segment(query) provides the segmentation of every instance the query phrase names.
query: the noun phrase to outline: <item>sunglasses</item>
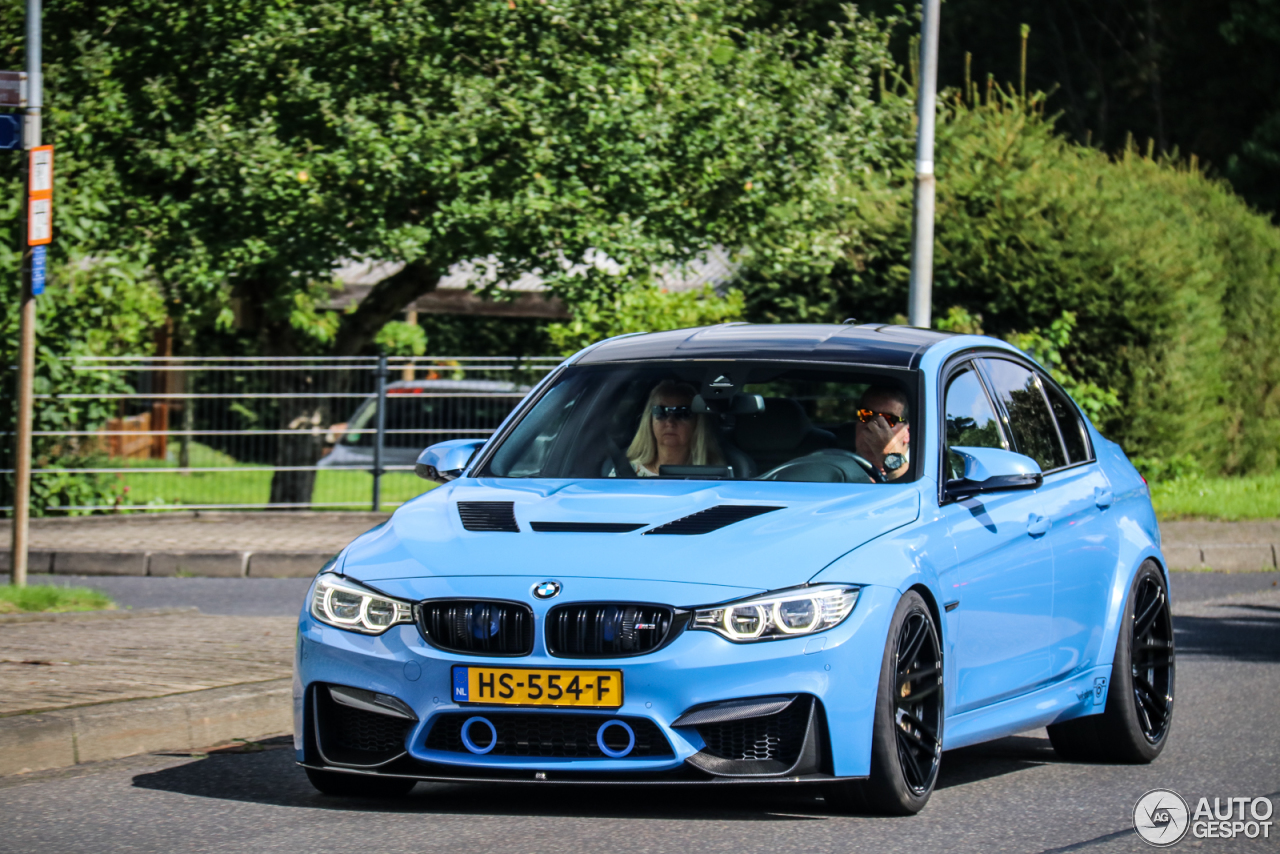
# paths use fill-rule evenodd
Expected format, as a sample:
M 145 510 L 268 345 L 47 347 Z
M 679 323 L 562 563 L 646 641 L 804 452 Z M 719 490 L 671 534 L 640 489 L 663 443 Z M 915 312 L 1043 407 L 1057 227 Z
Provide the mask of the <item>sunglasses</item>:
M 865 409 L 861 409 L 856 412 L 857 419 L 862 423 L 866 423 L 878 416 L 884 418 L 887 423 L 892 427 L 900 423 L 906 423 L 907 419 L 901 416 L 889 413 L 881 412 Z
M 689 420 L 694 416 L 690 406 L 685 405 L 679 406 L 671 406 L 653 405 L 651 409 L 652 418 L 656 420 L 665 420 L 671 418 L 680 421 L 685 421 Z

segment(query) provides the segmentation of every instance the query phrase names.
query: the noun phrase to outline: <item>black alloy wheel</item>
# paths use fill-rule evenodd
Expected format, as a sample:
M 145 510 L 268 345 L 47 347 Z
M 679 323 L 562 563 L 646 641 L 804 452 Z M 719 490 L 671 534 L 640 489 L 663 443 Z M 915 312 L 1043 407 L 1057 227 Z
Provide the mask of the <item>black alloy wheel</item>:
M 1150 574 L 1140 578 L 1136 591 L 1131 646 L 1131 666 L 1132 686 L 1140 726 L 1147 741 L 1156 745 L 1164 738 L 1171 720 L 1173 699 L 1173 665 L 1174 643 L 1169 602 L 1162 583 Z
M 1146 561 L 1135 575 L 1126 604 L 1112 668 L 1105 709 L 1102 713 L 1048 726 L 1051 743 L 1060 756 L 1069 760 L 1142 764 L 1152 762 L 1164 748 L 1172 721 L 1176 665 L 1171 609 L 1163 572 L 1153 561 Z
M 908 787 L 915 796 L 927 796 L 935 783 L 941 755 L 942 689 L 941 656 L 936 632 L 930 614 L 922 608 L 910 611 L 899 635 L 894 702 L 895 737 L 899 761 Z
M 919 593 L 910 590 L 899 602 L 892 620 L 882 666 L 873 727 L 870 776 L 864 781 L 847 781 L 829 785 L 826 794 L 827 802 L 840 810 L 895 815 L 912 815 L 924 808 L 936 783 L 942 750 L 943 702 L 943 676 L 941 646 L 933 615 Z

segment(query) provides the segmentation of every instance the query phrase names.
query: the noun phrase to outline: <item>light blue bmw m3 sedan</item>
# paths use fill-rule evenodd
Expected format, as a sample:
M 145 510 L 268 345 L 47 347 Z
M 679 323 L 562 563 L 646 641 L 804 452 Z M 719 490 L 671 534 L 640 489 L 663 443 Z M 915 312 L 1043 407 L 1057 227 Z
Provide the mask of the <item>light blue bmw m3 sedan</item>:
M 403 505 L 388 522 L 357 538 L 318 573 L 299 618 L 294 686 L 296 759 L 319 790 L 332 795 L 397 795 L 421 780 L 692 785 L 811 783 L 837 808 L 898 814 L 917 813 L 932 793 L 944 751 L 1046 725 L 1055 749 L 1067 758 L 1131 763 L 1153 761 L 1168 739 L 1174 697 L 1174 648 L 1166 569 L 1147 486 L 1118 446 L 1102 437 L 1057 383 L 1029 357 L 1002 341 L 891 325 L 730 325 L 610 338 L 571 357 L 536 386 L 488 441 L 445 441 L 421 453 L 418 474 L 445 484 Z

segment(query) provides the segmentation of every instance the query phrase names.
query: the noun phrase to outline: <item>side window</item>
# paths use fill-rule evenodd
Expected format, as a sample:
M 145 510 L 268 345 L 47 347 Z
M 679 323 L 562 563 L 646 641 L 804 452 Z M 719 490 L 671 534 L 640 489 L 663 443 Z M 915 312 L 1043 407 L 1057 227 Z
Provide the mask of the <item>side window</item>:
M 1002 403 L 1009 417 L 1009 424 L 1017 451 L 1035 460 L 1045 472 L 1067 465 L 1066 459 L 1054 419 L 1050 411 L 1038 377 L 1031 371 L 1015 363 L 1001 359 L 983 359 L 982 363 L 992 382 L 992 392 Z
M 963 476 L 963 464 L 958 456 L 949 452 L 952 446 L 1007 448 L 995 412 L 976 372 L 969 366 L 952 376 L 948 382 L 945 398 L 945 438 L 947 479 L 954 480 Z
M 1069 463 L 1076 463 L 1093 460 L 1085 426 L 1077 408 L 1061 391 L 1051 385 L 1042 383 L 1044 387 L 1066 448 Z

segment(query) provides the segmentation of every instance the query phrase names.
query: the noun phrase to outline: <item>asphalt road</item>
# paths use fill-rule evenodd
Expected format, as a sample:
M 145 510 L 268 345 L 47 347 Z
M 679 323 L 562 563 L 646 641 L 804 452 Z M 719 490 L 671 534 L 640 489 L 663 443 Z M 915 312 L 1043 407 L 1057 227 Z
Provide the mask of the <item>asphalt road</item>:
M 407 799 L 390 802 L 330 799 L 313 792 L 282 739 L 249 751 L 190 756 L 147 756 L 0 780 L 0 850 L 7 852 L 350 852 L 540 852 L 615 851 L 637 854 L 680 852 L 982 852 L 1149 851 L 1132 831 L 1132 809 L 1140 795 L 1156 787 L 1176 789 L 1194 806 L 1200 797 L 1280 797 L 1280 599 L 1269 593 L 1235 596 L 1230 609 L 1195 608 L 1175 620 L 1179 650 L 1177 705 L 1170 743 L 1161 758 L 1150 766 L 1090 766 L 1057 761 L 1043 730 L 945 754 L 938 790 L 924 812 L 908 820 L 839 815 L 828 809 L 815 788 L 642 788 L 420 784 Z M 1280 831 L 1267 840 L 1183 839 L 1177 849 L 1280 851 Z M 1243 579 L 1177 575 L 1185 604 L 1194 591 L 1220 586 L 1227 593 Z M 1270 588 L 1271 577 L 1249 582 Z
M 196 606 L 208 615 L 262 616 L 291 615 L 297 613 L 311 579 L 285 578 L 215 578 L 64 576 L 32 575 L 29 582 L 35 584 L 66 584 L 103 590 L 123 608 L 143 608 Z M 1277 572 L 1227 573 L 1217 572 L 1174 572 L 1172 576 L 1172 598 L 1175 603 L 1201 601 L 1227 596 L 1254 592 L 1277 586 L 1280 576 Z

